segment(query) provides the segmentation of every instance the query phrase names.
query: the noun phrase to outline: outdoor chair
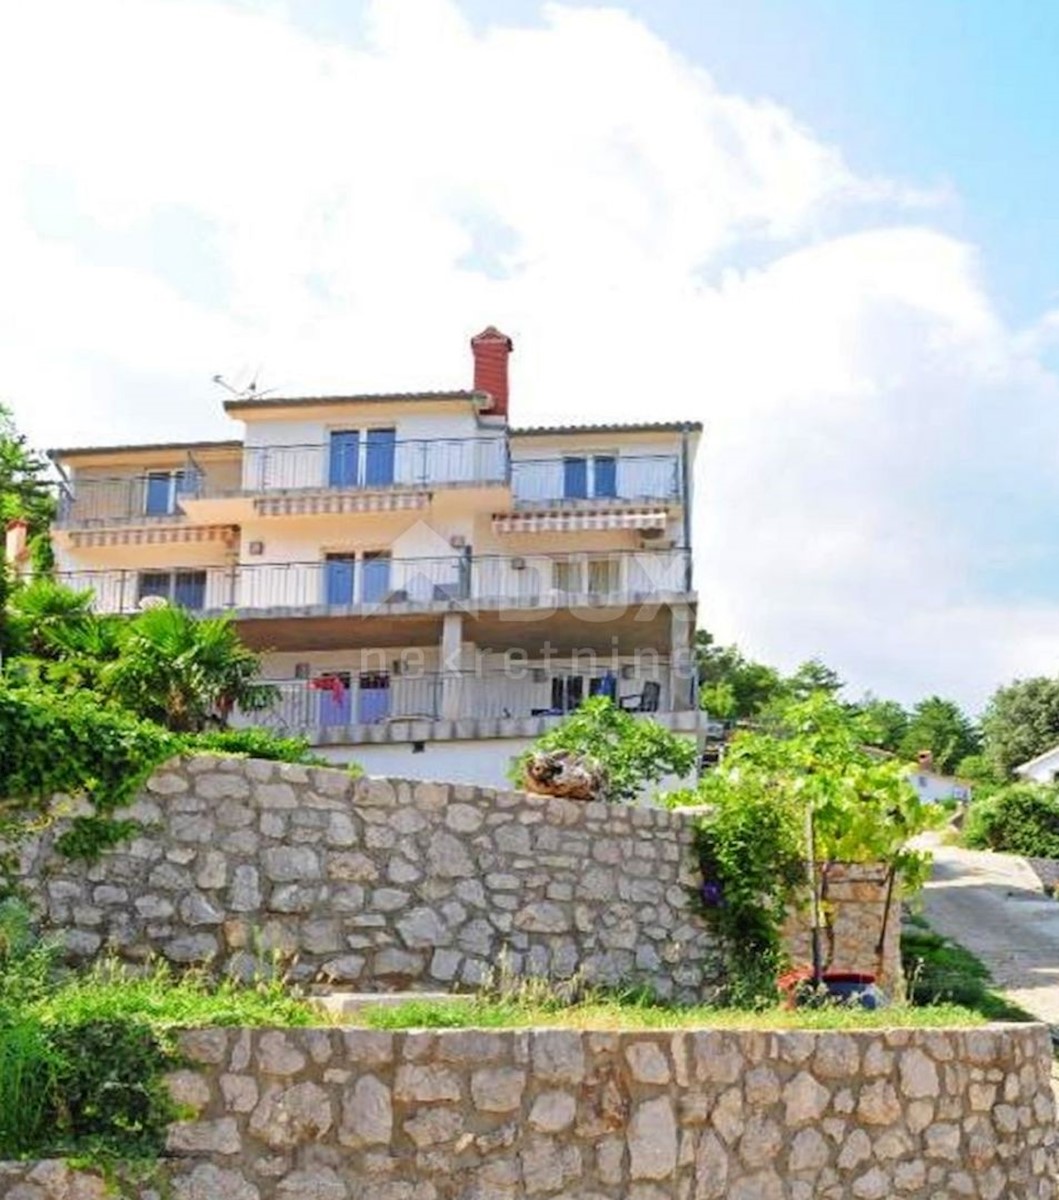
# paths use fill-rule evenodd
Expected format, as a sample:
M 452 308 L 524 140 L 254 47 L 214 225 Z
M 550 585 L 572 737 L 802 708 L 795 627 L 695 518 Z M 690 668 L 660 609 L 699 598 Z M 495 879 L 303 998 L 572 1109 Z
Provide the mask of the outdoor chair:
M 653 713 L 659 710 L 661 691 L 661 684 L 655 681 L 646 681 L 640 693 L 619 698 L 619 705 L 622 710 L 632 713 Z

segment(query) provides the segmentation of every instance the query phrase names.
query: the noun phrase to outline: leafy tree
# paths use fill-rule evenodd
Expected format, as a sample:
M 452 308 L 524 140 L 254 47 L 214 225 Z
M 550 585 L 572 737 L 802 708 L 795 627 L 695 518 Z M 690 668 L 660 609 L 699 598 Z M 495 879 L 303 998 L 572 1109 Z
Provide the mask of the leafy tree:
M 26 438 L 17 431 L 9 409 L 0 402 L 0 527 L 6 527 L 7 522 L 17 518 L 26 520 L 29 526 L 29 535 L 33 537 L 45 534 L 56 511 L 53 490 L 47 481 L 48 464 L 44 458 L 29 448 Z
M 989 702 L 981 721 L 984 755 L 1002 779 L 1010 778 L 1015 767 L 1048 749 L 1059 741 L 1059 679 L 1043 677 L 1015 681 L 997 690 Z
M 873 696 L 869 693 L 851 710 L 865 717 L 865 728 L 871 732 L 869 744 L 895 753 L 907 731 L 909 723 L 909 715 L 899 701 L 885 700 Z
M 709 631 L 697 632 L 695 647 L 700 688 L 700 706 L 712 716 L 723 719 L 751 719 L 777 700 L 781 693 L 782 684 L 779 672 L 769 666 L 747 659 L 736 646 L 718 646 Z
M 908 761 L 914 760 L 920 751 L 927 750 L 931 752 L 936 770 L 948 774 L 953 773 L 961 760 L 976 753 L 980 747 L 979 737 L 973 725 L 956 703 L 933 695 L 919 702 L 912 711 L 906 731 L 898 746 L 898 752 Z
M 27 521 L 32 559 L 37 570 L 50 568 L 52 560 L 48 528 L 55 511 L 54 495 L 46 479 L 47 463 L 43 458 L 30 449 L 24 436 L 18 433 L 8 409 L 0 403 L 0 539 L 4 536 L 7 525 L 11 520 L 20 519 Z M 0 656 L 10 651 L 6 617 L 7 600 L 15 585 L 8 565 L 0 559 Z
M 827 666 L 819 658 L 813 658 L 801 664 L 794 673 L 783 681 L 784 700 L 798 702 L 807 700 L 815 693 L 822 692 L 828 695 L 835 695 L 844 688 L 844 683 L 836 672 Z
M 511 771 L 511 780 L 520 786 L 525 777 L 525 762 L 534 751 L 570 750 L 594 760 L 606 771 L 608 801 L 631 802 L 649 785 L 657 783 L 667 775 L 686 776 L 695 764 L 696 746 L 690 739 L 676 735 L 653 720 L 645 720 L 627 713 L 607 697 L 599 696 L 589 699 L 556 726 L 537 739 L 532 748 L 516 760 Z
M 195 732 L 212 723 L 224 726 L 236 703 L 246 712 L 260 711 L 275 701 L 276 688 L 255 681 L 260 669 L 260 658 L 243 644 L 229 617 L 199 618 L 178 606 L 165 605 L 142 612 L 124 626 L 119 655 L 102 673 L 102 685 L 107 694 L 134 712 L 177 732 Z
M 866 717 L 851 712 L 827 692 L 817 691 L 806 701 L 789 703 L 779 711 L 778 733 L 746 732 L 735 737 L 719 767 L 705 775 L 696 789 L 671 797 L 671 803 L 705 805 L 710 812 L 700 823 L 700 843 L 705 873 L 719 889 L 721 903 L 711 909 L 741 990 L 770 996 L 780 955 L 780 926 L 804 876 L 797 871 L 798 848 L 806 856 L 805 830 L 807 812 L 812 816 L 815 858 L 826 861 L 885 863 L 910 891 L 924 883 L 929 863 L 926 855 L 908 848 L 909 839 L 937 823 L 940 812 L 920 800 L 898 760 L 879 761 L 864 749 L 871 731 Z

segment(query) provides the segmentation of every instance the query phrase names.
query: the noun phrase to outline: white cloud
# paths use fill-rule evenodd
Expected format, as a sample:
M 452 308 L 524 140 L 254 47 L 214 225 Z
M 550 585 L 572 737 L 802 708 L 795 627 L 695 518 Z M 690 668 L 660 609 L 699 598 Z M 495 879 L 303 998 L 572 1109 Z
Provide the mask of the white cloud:
M 1027 332 L 1006 330 L 982 284 L 973 250 L 921 222 L 944 201 L 902 181 L 858 178 L 840 154 L 776 104 L 721 93 L 707 76 L 621 11 L 547 5 L 542 27 L 474 32 L 450 0 L 377 0 L 358 47 L 320 43 L 274 8 L 238 8 L 192 0 L 41 0 L 6 10 L 0 35 L 0 110 L 23 114 L 0 131 L 0 383 L 30 434 L 44 444 L 206 435 L 225 430 L 208 377 L 261 363 L 263 383 L 293 391 L 461 385 L 469 378 L 466 336 L 491 320 L 515 335 L 514 404 L 517 421 L 695 416 L 706 421 L 698 520 L 704 619 L 785 665 L 821 653 L 859 685 L 909 696 L 938 687 L 976 700 L 1003 676 L 1055 667 L 1059 608 L 1027 588 L 991 601 L 980 571 L 1021 561 L 982 496 L 1018 511 L 1054 501 L 1056 381 L 1039 357 L 1055 342 L 1054 313 Z M 161 210 L 187 210 L 212 229 L 225 283 L 210 304 L 191 301 L 149 256 L 88 255 L 80 237 L 56 238 L 29 203 L 40 174 L 69 191 L 69 208 L 114 246 L 139 237 Z M 486 271 L 470 268 L 480 226 L 503 229 Z M 1000 491 L 997 458 L 1018 466 Z

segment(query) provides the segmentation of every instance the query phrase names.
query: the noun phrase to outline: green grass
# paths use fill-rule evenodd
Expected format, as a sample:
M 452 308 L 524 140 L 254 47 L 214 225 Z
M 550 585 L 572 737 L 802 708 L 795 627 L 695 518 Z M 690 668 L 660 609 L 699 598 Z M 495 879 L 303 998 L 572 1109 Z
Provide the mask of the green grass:
M 469 1000 L 413 1000 L 394 1006 L 365 1007 L 358 1015 L 358 1022 L 375 1029 L 426 1029 L 547 1027 L 598 1030 L 704 1029 L 789 1029 L 834 1030 L 904 1027 L 974 1026 L 986 1022 L 982 1014 L 950 1003 L 929 1007 L 895 1006 L 873 1011 L 835 1004 L 818 1008 L 745 1010 L 699 1006 L 682 1007 L 641 1001 L 630 1002 L 619 999 L 590 999 L 569 1005 L 533 1003 L 476 997 Z
M 923 919 L 913 917 L 902 932 L 901 950 L 910 1004 L 916 1006 L 958 1005 L 986 1020 L 1009 1021 L 1030 1021 L 1036 1018 L 994 990 L 990 973 L 980 959 L 960 945 L 932 931 Z M 934 1011 L 929 1007 L 919 1007 L 919 1011 Z
M 25 1004 L 25 1013 L 47 1024 L 76 1023 L 106 1020 L 142 1021 L 158 1032 L 184 1027 L 209 1026 L 257 1026 L 286 1027 L 320 1025 L 320 1013 L 308 1003 L 291 995 L 282 982 L 272 978 L 244 984 L 229 979 L 213 980 L 202 971 L 192 970 L 177 974 L 168 964 L 157 960 L 144 974 L 134 975 L 114 960 L 103 960 L 82 973 L 67 975 L 52 988 Z

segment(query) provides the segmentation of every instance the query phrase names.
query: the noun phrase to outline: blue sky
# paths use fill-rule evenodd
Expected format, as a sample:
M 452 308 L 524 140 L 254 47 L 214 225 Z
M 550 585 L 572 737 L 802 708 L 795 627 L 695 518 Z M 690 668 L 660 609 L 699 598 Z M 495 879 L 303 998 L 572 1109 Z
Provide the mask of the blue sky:
M 40 0 L 0 16 L 0 104 L 26 116 L 0 133 L 0 392 L 40 445 L 229 435 L 212 374 L 294 391 L 464 385 L 469 333 L 493 321 L 515 337 L 513 405 L 519 422 L 693 416 L 705 422 L 695 523 L 703 623 L 784 668 L 819 654 L 860 688 L 909 700 L 936 690 L 975 706 L 1011 676 L 1059 671 L 1059 380 L 1055 377 L 1059 316 L 1059 168 L 1053 114 L 1059 110 L 1059 5 L 1037 2 L 808 0 L 599 4 L 469 0 L 133 0 Z

